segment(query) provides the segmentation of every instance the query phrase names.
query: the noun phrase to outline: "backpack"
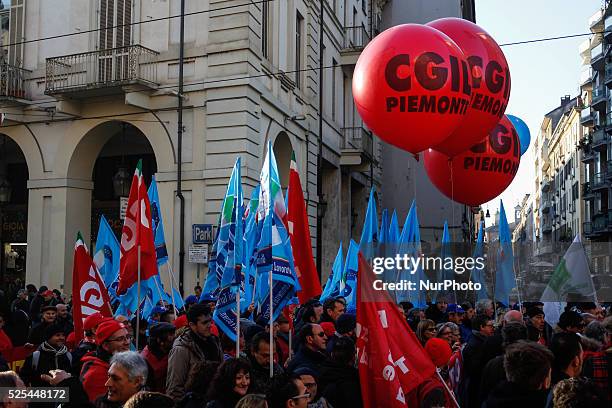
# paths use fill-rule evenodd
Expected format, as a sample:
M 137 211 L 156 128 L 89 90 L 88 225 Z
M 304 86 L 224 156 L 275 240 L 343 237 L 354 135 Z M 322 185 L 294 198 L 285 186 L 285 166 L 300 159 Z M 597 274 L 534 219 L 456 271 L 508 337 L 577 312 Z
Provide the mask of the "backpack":
M 40 358 L 41 353 L 40 350 L 36 350 L 32 355 L 32 362 L 31 366 L 33 372 L 36 372 Z M 69 361 L 70 366 L 72 366 L 72 356 L 70 352 L 68 352 L 65 354 Z

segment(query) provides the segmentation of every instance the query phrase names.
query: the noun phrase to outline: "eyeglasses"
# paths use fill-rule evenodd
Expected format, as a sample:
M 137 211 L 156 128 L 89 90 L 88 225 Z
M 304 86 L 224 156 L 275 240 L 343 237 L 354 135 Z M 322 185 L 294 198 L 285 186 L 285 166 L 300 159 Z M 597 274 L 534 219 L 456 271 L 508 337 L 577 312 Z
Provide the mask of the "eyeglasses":
M 304 398 L 309 398 L 311 397 L 311 393 L 307 393 L 309 392 L 302 394 L 297 396 L 291 397 L 292 400 Z
M 321 337 L 321 338 L 326 337 L 326 336 L 325 332 L 321 331 L 323 332 L 320 332 L 314 335 Z
M 117 341 L 118 342 L 129 342 L 131 341 L 133 337 L 131 335 L 127 335 L 125 336 L 121 336 L 114 339 L 110 339 L 110 338 L 105 341 L 109 342 L 113 342 Z

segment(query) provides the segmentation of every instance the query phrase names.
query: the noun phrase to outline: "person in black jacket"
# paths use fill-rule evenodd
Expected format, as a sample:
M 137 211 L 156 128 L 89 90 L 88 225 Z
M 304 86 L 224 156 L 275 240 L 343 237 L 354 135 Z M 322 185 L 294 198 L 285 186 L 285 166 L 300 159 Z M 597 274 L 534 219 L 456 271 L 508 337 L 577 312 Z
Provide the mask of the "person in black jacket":
M 28 342 L 32 344 L 37 345 L 41 344 L 44 340 L 45 332 L 47 328 L 56 322 L 57 314 L 57 310 L 55 306 L 44 306 L 42 309 L 42 321 L 31 329 L 28 339 Z
M 251 379 L 250 372 L 251 366 L 248 360 L 241 358 L 230 358 L 222 363 L 219 367 L 215 376 L 210 386 L 208 394 L 209 401 L 206 406 L 208 408 L 233 408 L 241 398 L 250 392 L 251 388 Z
M 299 334 L 299 350 L 293 358 L 289 362 L 287 366 L 287 371 L 291 373 L 295 370 L 301 367 L 308 367 L 320 375 L 320 368 L 323 362 L 327 360 L 326 348 L 327 336 L 320 325 L 308 323 L 304 325 Z
M 21 377 L 27 385 L 34 387 L 45 386 L 46 382 L 41 379 L 41 375 L 49 373 L 50 370 L 55 370 L 59 369 L 69 371 L 72 363 L 72 358 L 65 345 L 65 334 L 62 326 L 53 324 L 46 328 L 45 333 L 45 340 L 34 353 L 26 359 L 23 367 L 20 372 Z
M 272 381 L 269 375 L 269 369 L 270 359 L 273 358 L 270 353 L 269 333 L 263 332 L 258 332 L 251 340 L 249 351 L 249 358 L 251 365 L 251 380 L 253 392 L 260 393 L 267 393 L 271 387 Z M 284 371 L 282 367 L 276 363 L 273 363 L 273 376 L 282 375 Z
M 319 381 L 320 394 L 334 407 L 349 407 L 353 408 L 362 407 L 362 403 L 358 370 L 354 366 L 356 349 L 353 340 L 347 337 L 342 337 L 335 342 L 331 354 L 331 359 L 323 363 L 321 367 L 321 375 Z
M 475 316 L 472 322 L 472 335 L 469 340 L 463 351 L 463 358 L 464 378 L 462 382 L 463 395 L 467 398 L 467 404 L 464 400 L 464 406 L 470 408 L 480 408 L 479 397 L 481 377 L 484 366 L 483 357 L 485 340 L 494 333 L 493 322 L 486 314 L 480 314 Z
M 492 390 L 482 408 L 545 407 L 551 380 L 551 367 L 554 355 L 545 347 L 535 342 L 522 340 L 507 347 L 504 357 L 504 366 L 507 379 Z
M 41 314 L 45 306 L 53 306 L 58 302 L 55 302 L 54 295 L 52 291 L 48 290 L 46 286 L 41 286 L 37 295 L 35 296 L 30 305 L 30 317 L 33 322 L 41 322 Z

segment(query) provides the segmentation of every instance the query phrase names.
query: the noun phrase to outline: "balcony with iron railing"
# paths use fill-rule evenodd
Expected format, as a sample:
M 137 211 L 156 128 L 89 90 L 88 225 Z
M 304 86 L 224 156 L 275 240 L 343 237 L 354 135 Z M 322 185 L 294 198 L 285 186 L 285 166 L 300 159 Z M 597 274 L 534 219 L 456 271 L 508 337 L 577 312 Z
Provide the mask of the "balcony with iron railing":
M 604 51 L 605 51 L 603 43 L 601 43 L 591 49 L 591 66 L 592 66 L 594 70 L 600 70 L 603 68 L 604 64 Z
M 585 126 L 592 126 L 594 121 L 594 119 L 591 111 L 590 106 L 587 106 L 582 109 L 580 113 L 580 120 L 582 125 Z
M 0 104 L 4 105 L 19 104 L 21 100 L 25 102 L 28 97 L 26 90 L 25 83 L 31 72 L 28 70 L 5 63 L 0 63 Z
M 357 166 L 370 163 L 374 160 L 374 144 L 372 132 L 358 125 L 358 127 L 350 127 L 342 128 L 343 138 L 341 148 L 342 151 L 341 164 L 349 166 Z
M 606 107 L 607 88 L 602 85 L 594 87 L 592 93 L 591 108 L 595 110 L 600 111 L 604 110 Z
M 591 146 L 591 139 L 587 138 L 584 142 L 582 146 L 582 153 L 581 160 L 583 163 L 587 163 L 593 161 L 595 157 L 594 151 Z
M 591 220 L 592 224 L 592 232 L 595 233 L 604 232 L 612 229 L 612 210 L 608 210 L 594 215 Z
M 46 64 L 45 93 L 51 95 L 69 93 L 75 93 L 83 97 L 107 93 L 109 89 L 131 85 L 148 89 L 155 89 L 157 85 L 157 52 L 140 45 L 132 45 L 121 47 L 48 58 Z
M 591 148 L 594 150 L 605 150 L 607 146 L 608 140 L 608 135 L 605 131 L 603 127 L 599 127 L 594 129 L 592 133 L 592 137 Z
M 605 171 L 602 171 L 595 174 L 594 175 L 593 180 L 591 186 L 591 188 L 593 191 L 602 189 L 607 188 L 606 174 Z
M 345 67 L 351 67 L 355 65 L 361 52 L 370 41 L 371 39 L 370 34 L 364 26 L 349 26 L 344 28 L 344 34 L 342 47 L 340 51 L 340 57 L 341 65 Z

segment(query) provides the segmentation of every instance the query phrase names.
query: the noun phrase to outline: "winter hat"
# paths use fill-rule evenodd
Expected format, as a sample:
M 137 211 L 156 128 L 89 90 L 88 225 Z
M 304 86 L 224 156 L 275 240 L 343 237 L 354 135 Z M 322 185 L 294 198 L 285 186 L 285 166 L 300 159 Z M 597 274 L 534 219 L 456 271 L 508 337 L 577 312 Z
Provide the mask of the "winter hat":
M 97 312 L 95 313 L 90 315 L 84 320 L 83 325 L 83 329 L 86 331 L 90 331 L 92 330 L 102 322 L 105 318 L 101 313 Z
M 463 313 L 465 312 L 463 308 L 459 305 L 455 304 L 449 304 L 446 311 L 448 312 L 446 313 Z
M 73 351 L 76 345 L 76 339 L 75 332 L 73 331 L 67 336 L 66 341 L 66 347 L 67 347 L 69 351 Z
M 526 311 L 526 315 L 531 318 L 532 318 L 538 315 L 545 315 L 545 314 L 542 308 L 535 305 L 532 305 L 528 307 Z
M 95 337 L 97 346 L 103 343 L 109 338 L 117 331 L 124 329 L 124 325 L 121 323 L 113 319 L 109 319 L 104 321 L 100 323 L 96 331 Z
M 452 351 L 450 346 L 448 342 L 440 338 L 430 338 L 425 345 L 425 349 L 429 355 L 436 367 L 440 367 L 446 365 L 452 355 Z
M 559 318 L 558 325 L 560 328 L 565 329 L 569 327 L 578 327 L 583 325 L 583 320 L 581 315 L 574 311 L 570 310 L 562 313 Z
M 164 322 L 160 322 L 162 323 L 157 323 L 152 325 L 149 329 L 149 333 L 150 337 L 159 338 L 160 338 L 169 333 L 174 333 L 175 329 L 176 329 L 174 325 L 170 323 Z
M 57 307 L 52 305 L 46 305 L 48 306 L 43 306 L 41 309 L 41 313 L 48 311 L 53 311 L 57 312 Z
M 46 328 L 44 334 L 44 340 L 46 341 L 50 339 L 53 336 L 58 333 L 65 333 L 64 327 L 60 325 L 56 324 L 52 324 Z
M 337 318 L 336 325 L 336 331 L 340 334 L 345 334 L 356 329 L 356 318 L 354 314 L 344 313 Z
M 188 324 L 187 315 L 185 314 L 178 316 L 174 321 L 173 323 L 176 329 L 177 329 L 188 326 Z

